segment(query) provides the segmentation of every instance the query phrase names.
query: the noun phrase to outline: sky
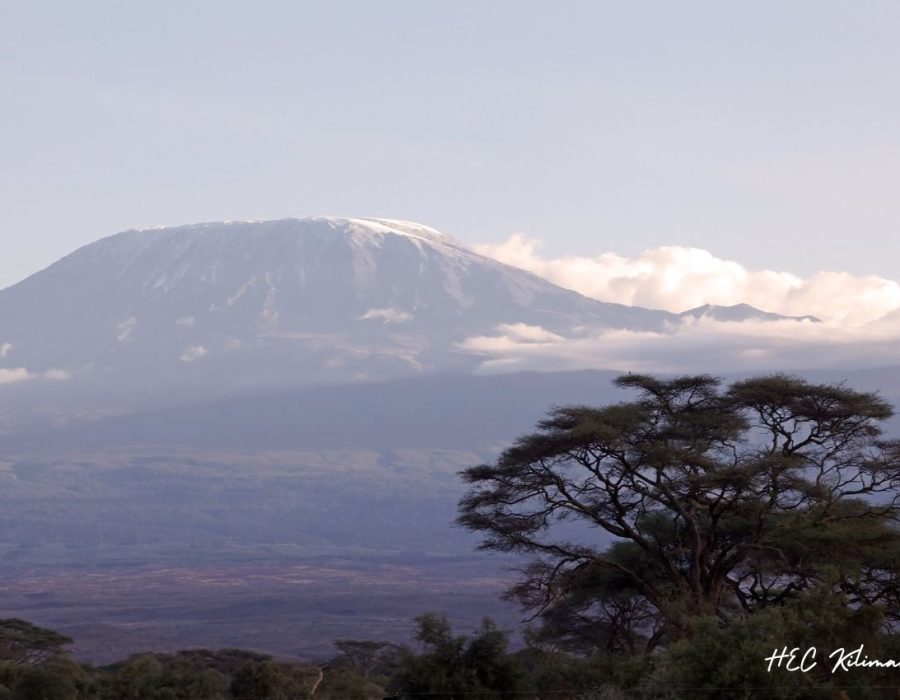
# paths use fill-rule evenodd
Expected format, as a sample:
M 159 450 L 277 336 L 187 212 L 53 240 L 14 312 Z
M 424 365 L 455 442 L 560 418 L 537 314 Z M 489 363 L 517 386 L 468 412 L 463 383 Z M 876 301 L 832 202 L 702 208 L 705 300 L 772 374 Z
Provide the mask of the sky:
M 538 242 L 546 260 L 591 259 L 610 254 L 641 261 L 658 249 L 693 249 L 751 271 L 768 270 L 810 280 L 825 272 L 895 281 L 900 245 L 900 4 L 893 2 L 774 1 L 642 2 L 492 0 L 350 2 L 150 0 L 58 2 L 14 0 L 0 5 L 0 288 L 12 284 L 87 242 L 132 227 L 217 220 L 317 215 L 380 216 L 420 221 L 468 241 L 497 249 L 513 240 Z

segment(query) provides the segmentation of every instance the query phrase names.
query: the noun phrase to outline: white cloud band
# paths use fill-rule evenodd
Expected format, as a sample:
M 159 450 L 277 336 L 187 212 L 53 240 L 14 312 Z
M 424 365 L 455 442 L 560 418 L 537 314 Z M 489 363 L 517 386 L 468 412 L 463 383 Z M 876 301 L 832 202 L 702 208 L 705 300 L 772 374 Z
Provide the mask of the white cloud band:
M 811 315 L 849 325 L 859 325 L 873 321 L 900 308 L 900 285 L 895 281 L 873 276 L 858 277 L 842 272 L 821 272 L 807 279 L 788 272 L 765 270 L 750 270 L 736 262 L 722 259 L 705 250 L 679 246 L 667 246 L 646 251 L 633 258 L 607 252 L 594 256 L 547 258 L 539 254 L 539 241 L 515 234 L 502 244 L 475 246 L 481 254 L 532 272 L 561 286 L 599 300 L 679 312 L 705 304 L 728 305 L 747 303 L 763 310 L 789 315 Z
M 900 322 L 882 322 L 851 328 L 833 322 L 819 323 L 792 320 L 725 322 L 702 318 L 686 320 L 663 331 L 610 330 L 564 338 L 547 334 L 540 343 L 512 331 L 509 325 L 499 326 L 494 334 L 469 338 L 458 345 L 458 350 L 482 357 L 479 372 L 492 373 L 530 370 L 545 371 L 588 369 L 611 369 L 621 371 L 675 372 L 709 372 L 797 370 L 844 368 L 850 369 L 896 365 L 896 350 L 900 337 Z M 535 327 L 528 327 L 532 338 L 547 332 Z

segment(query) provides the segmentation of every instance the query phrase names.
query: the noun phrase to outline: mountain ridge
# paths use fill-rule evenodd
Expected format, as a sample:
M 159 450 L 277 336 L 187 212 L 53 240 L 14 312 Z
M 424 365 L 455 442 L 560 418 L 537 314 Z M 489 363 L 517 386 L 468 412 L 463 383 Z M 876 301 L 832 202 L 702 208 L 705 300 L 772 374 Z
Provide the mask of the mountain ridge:
M 807 321 L 814 323 L 821 323 L 821 319 L 813 315 L 793 316 L 779 314 L 762 310 L 745 303 L 730 305 L 716 305 L 707 303 L 687 310 L 677 315 L 682 318 L 706 318 L 721 321 L 741 322 L 750 320 L 765 321 L 787 320 L 800 322 Z

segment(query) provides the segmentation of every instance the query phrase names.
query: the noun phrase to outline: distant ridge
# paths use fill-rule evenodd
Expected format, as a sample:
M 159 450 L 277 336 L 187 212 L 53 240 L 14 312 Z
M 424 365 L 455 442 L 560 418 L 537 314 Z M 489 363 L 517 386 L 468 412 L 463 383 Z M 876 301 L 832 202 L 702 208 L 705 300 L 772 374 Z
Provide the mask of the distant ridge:
M 733 305 L 717 305 L 705 304 L 678 314 L 681 318 L 707 318 L 719 321 L 731 321 L 735 322 L 754 321 L 776 321 L 780 320 L 805 321 L 817 323 L 822 322 L 819 318 L 810 315 L 798 316 L 790 316 L 764 311 L 745 303 Z

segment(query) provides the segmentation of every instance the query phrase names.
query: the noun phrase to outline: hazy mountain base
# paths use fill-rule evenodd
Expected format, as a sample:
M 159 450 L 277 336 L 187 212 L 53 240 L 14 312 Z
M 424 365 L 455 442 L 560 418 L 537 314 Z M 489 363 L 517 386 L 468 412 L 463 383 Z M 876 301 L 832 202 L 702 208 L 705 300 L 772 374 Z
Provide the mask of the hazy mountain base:
M 546 402 L 584 399 L 610 388 L 603 372 L 572 375 L 481 378 L 447 377 L 281 393 L 122 415 L 120 411 L 8 413 L 0 445 L 0 568 L 3 572 L 0 609 L 73 634 L 79 657 L 112 661 L 130 650 L 242 645 L 284 655 L 313 656 L 330 653 L 330 641 L 342 637 L 407 639 L 411 619 L 425 609 L 446 610 L 461 629 L 473 628 L 485 613 L 496 617 L 504 570 L 492 558 L 473 553 L 474 538 L 450 526 L 461 487 L 455 472 L 487 457 L 540 415 Z
M 292 543 L 314 553 L 338 551 L 388 553 L 411 551 L 461 554 L 471 544 L 448 527 L 454 516 L 452 499 L 459 490 L 455 475 L 460 468 L 479 459 L 469 452 L 402 450 L 390 455 L 361 450 L 243 453 L 155 448 L 143 450 L 39 456 L 7 462 L 0 469 L 1 541 L 24 548 L 55 543 L 68 548 L 187 546 L 207 548 L 234 545 Z
M 407 637 L 412 616 L 433 606 L 449 609 L 462 627 L 474 626 L 486 613 L 496 614 L 498 594 L 507 585 L 503 569 L 471 554 L 472 538 L 449 527 L 458 488 L 454 472 L 478 457 L 464 452 L 405 450 L 386 458 L 375 451 L 253 453 L 148 450 L 82 454 L 75 459 L 59 455 L 4 463 L 0 472 L 3 544 L 0 554 L 5 584 L 0 585 L 0 610 L 62 630 L 76 638 L 75 655 L 97 661 L 115 661 L 126 651 L 204 646 L 215 648 L 238 644 L 283 656 L 315 657 L 329 652 L 332 639 L 359 636 L 400 640 Z

